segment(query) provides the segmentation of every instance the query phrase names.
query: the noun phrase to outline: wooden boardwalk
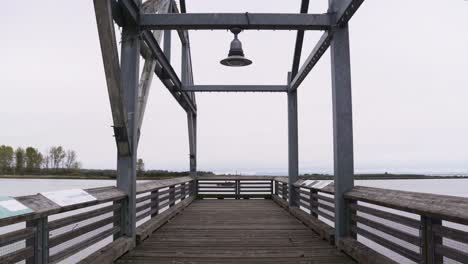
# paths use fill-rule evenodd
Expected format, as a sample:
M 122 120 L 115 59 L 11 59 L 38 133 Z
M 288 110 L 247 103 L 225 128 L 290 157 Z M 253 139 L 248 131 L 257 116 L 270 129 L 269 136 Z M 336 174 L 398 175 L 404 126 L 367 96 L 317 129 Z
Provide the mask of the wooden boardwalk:
M 286 211 L 271 200 L 196 200 L 181 213 L 154 233 L 140 245 L 117 261 L 117 263 L 260 263 L 355 263 L 351 259 L 323 240 Z

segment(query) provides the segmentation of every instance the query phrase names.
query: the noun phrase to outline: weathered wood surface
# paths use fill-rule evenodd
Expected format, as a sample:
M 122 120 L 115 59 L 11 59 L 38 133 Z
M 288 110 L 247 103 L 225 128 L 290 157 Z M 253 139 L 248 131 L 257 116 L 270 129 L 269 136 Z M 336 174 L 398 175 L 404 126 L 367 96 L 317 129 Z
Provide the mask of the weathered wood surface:
M 178 184 L 187 183 L 193 181 L 192 177 L 187 176 L 185 177 L 181 177 L 170 179 L 154 181 L 150 181 L 143 183 L 138 184 L 137 189 L 137 194 L 148 192 L 167 187 Z
M 399 263 L 383 255 L 368 247 L 354 239 L 350 238 L 346 238 L 338 241 L 337 245 L 339 249 L 346 252 L 360 263 L 363 264 L 396 264 Z
M 233 175 L 229 175 L 225 176 L 221 175 L 215 175 L 211 176 L 199 176 L 198 175 L 197 180 L 272 180 L 279 177 L 269 176 L 249 176 Z M 287 181 L 287 177 L 283 177 L 286 178 Z
M 61 207 L 40 194 L 16 197 L 17 200 L 34 211 L 27 214 L 9 217 L 0 220 L 0 227 L 23 221 L 28 221 L 51 215 L 82 208 L 104 203 L 121 200 L 127 196 L 124 193 L 115 187 L 107 187 L 101 188 L 86 189 L 87 192 L 97 199 L 93 201 L 66 206 Z
M 143 224 L 137 228 L 136 234 L 136 238 L 138 245 L 144 240 L 149 237 L 152 233 L 163 225 L 168 221 L 179 213 L 186 207 L 191 204 L 195 197 L 190 196 L 174 206 L 163 212 L 155 216 L 149 221 Z
M 119 257 L 129 250 L 134 247 L 134 242 L 132 238 L 126 237 L 121 237 L 111 243 L 103 248 L 87 257 L 79 262 L 77 264 L 108 264 L 112 263 Z
M 327 241 L 331 244 L 335 243 L 334 242 L 334 228 L 328 225 L 302 210 L 296 207 L 289 208 L 287 202 L 283 199 L 277 196 L 278 195 L 273 195 L 272 198 L 274 202 L 275 202 L 286 210 L 287 210 L 295 217 L 299 220 L 305 225 L 316 232 L 321 238 Z
M 139 246 L 119 259 L 116 263 L 356 263 L 320 238 L 320 237 L 299 221 L 270 200 L 196 200 L 179 215 L 165 225 L 160 228 Z
M 421 215 L 433 218 L 438 219 L 456 222 L 462 224 L 468 225 L 468 198 L 458 197 L 454 196 L 440 195 L 402 191 L 356 186 L 349 192 L 345 194 L 346 198 L 370 203 Z

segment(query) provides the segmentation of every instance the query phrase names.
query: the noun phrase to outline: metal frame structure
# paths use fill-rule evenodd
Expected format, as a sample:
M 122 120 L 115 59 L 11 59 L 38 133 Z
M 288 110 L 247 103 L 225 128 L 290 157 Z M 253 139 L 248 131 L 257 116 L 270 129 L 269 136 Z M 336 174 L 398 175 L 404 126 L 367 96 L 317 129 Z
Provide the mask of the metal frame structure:
M 298 14 L 216 13 L 192 14 L 186 12 L 185 0 L 180 0 L 180 11 L 174 0 L 148 0 L 143 3 L 139 0 L 94 0 L 96 18 L 111 108 L 118 155 L 117 162 L 118 173 L 117 182 L 118 188 L 127 193 L 129 197 L 127 211 L 123 213 L 122 227 L 126 236 L 135 237 L 136 163 L 138 144 L 142 123 L 153 74 L 157 76 L 187 114 L 191 176 L 196 177 L 197 143 L 197 109 L 195 92 L 282 92 L 287 93 L 288 110 L 289 180 L 290 206 L 298 206 L 293 198 L 298 195 L 292 185 L 298 180 L 298 131 L 297 108 L 297 89 L 325 52 L 330 46 L 332 75 L 335 196 L 335 227 L 337 240 L 349 235 L 350 209 L 343 196 L 354 184 L 351 83 L 348 22 L 364 0 L 329 0 L 329 12 L 322 14 L 308 14 L 309 0 L 303 0 Z M 230 29 L 234 27 L 249 30 L 297 30 L 296 41 L 291 72 L 288 73 L 287 83 L 282 85 L 194 85 L 189 34 L 189 30 L 209 30 Z M 303 65 L 299 67 L 305 30 L 320 30 L 324 33 Z M 171 65 L 171 33 L 176 30 L 182 44 L 182 71 L 180 79 Z M 119 61 L 114 23 L 122 27 L 121 56 Z M 140 56 L 145 59 L 143 71 L 139 79 L 139 68 Z M 161 44 L 162 34 L 165 40 Z

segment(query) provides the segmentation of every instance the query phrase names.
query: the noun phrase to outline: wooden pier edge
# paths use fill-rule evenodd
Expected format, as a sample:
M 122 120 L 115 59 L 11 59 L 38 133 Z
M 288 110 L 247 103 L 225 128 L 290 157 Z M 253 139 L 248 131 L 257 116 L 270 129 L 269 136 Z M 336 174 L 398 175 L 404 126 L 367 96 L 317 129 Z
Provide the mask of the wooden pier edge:
M 304 224 L 315 232 L 323 239 L 327 241 L 333 245 L 335 240 L 334 228 L 329 226 L 322 222 L 317 219 L 313 218 L 305 212 L 298 208 L 290 208 L 285 200 L 276 195 L 272 195 L 272 200 L 289 212 L 292 215 L 299 220 Z
M 346 254 L 351 257 L 359 263 L 362 264 L 372 264 L 376 263 L 383 264 L 397 264 L 399 263 L 379 253 L 363 244 L 352 238 L 344 238 L 337 241 L 337 245 L 338 249 Z
M 154 217 L 137 228 L 136 233 L 136 241 L 137 245 L 150 236 L 153 232 L 159 228 L 182 211 L 182 210 L 193 202 L 194 198 L 192 195 L 179 203 L 158 215 Z
M 134 240 L 130 237 L 121 237 L 99 250 L 78 262 L 78 264 L 110 264 L 112 263 L 127 252 L 131 250 L 135 245 Z
M 368 264 L 378 263 L 381 264 L 398 264 L 395 261 L 379 253 L 363 244 L 352 238 L 346 238 L 338 241 L 336 243 L 337 248 L 355 260 L 359 263 Z M 308 214 L 304 211 L 297 207 L 290 208 L 285 200 L 276 195 L 272 195 L 272 200 L 282 207 L 308 227 L 319 235 L 323 239 L 327 241 L 331 244 L 335 244 L 335 229 Z
M 121 237 L 103 248 L 80 261 L 79 264 L 110 264 L 131 250 L 135 247 L 135 241 L 129 237 Z M 143 240 L 147 238 L 156 230 L 178 214 L 194 200 L 194 196 L 192 196 L 185 199 L 179 203 L 158 215 L 154 217 L 137 228 L 136 233 L 136 244 L 140 244 Z

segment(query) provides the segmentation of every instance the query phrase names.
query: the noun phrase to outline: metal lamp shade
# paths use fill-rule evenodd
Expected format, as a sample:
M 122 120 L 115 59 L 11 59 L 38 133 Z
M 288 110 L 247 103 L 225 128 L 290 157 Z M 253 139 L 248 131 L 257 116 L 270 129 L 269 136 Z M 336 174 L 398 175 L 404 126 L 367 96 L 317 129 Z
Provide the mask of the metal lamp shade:
M 237 34 L 235 34 L 235 38 L 231 41 L 228 57 L 220 61 L 221 64 L 226 66 L 235 67 L 239 67 L 246 66 L 252 64 L 252 61 L 244 57 L 244 54 L 242 49 L 242 45 L 240 41 L 237 37 Z

